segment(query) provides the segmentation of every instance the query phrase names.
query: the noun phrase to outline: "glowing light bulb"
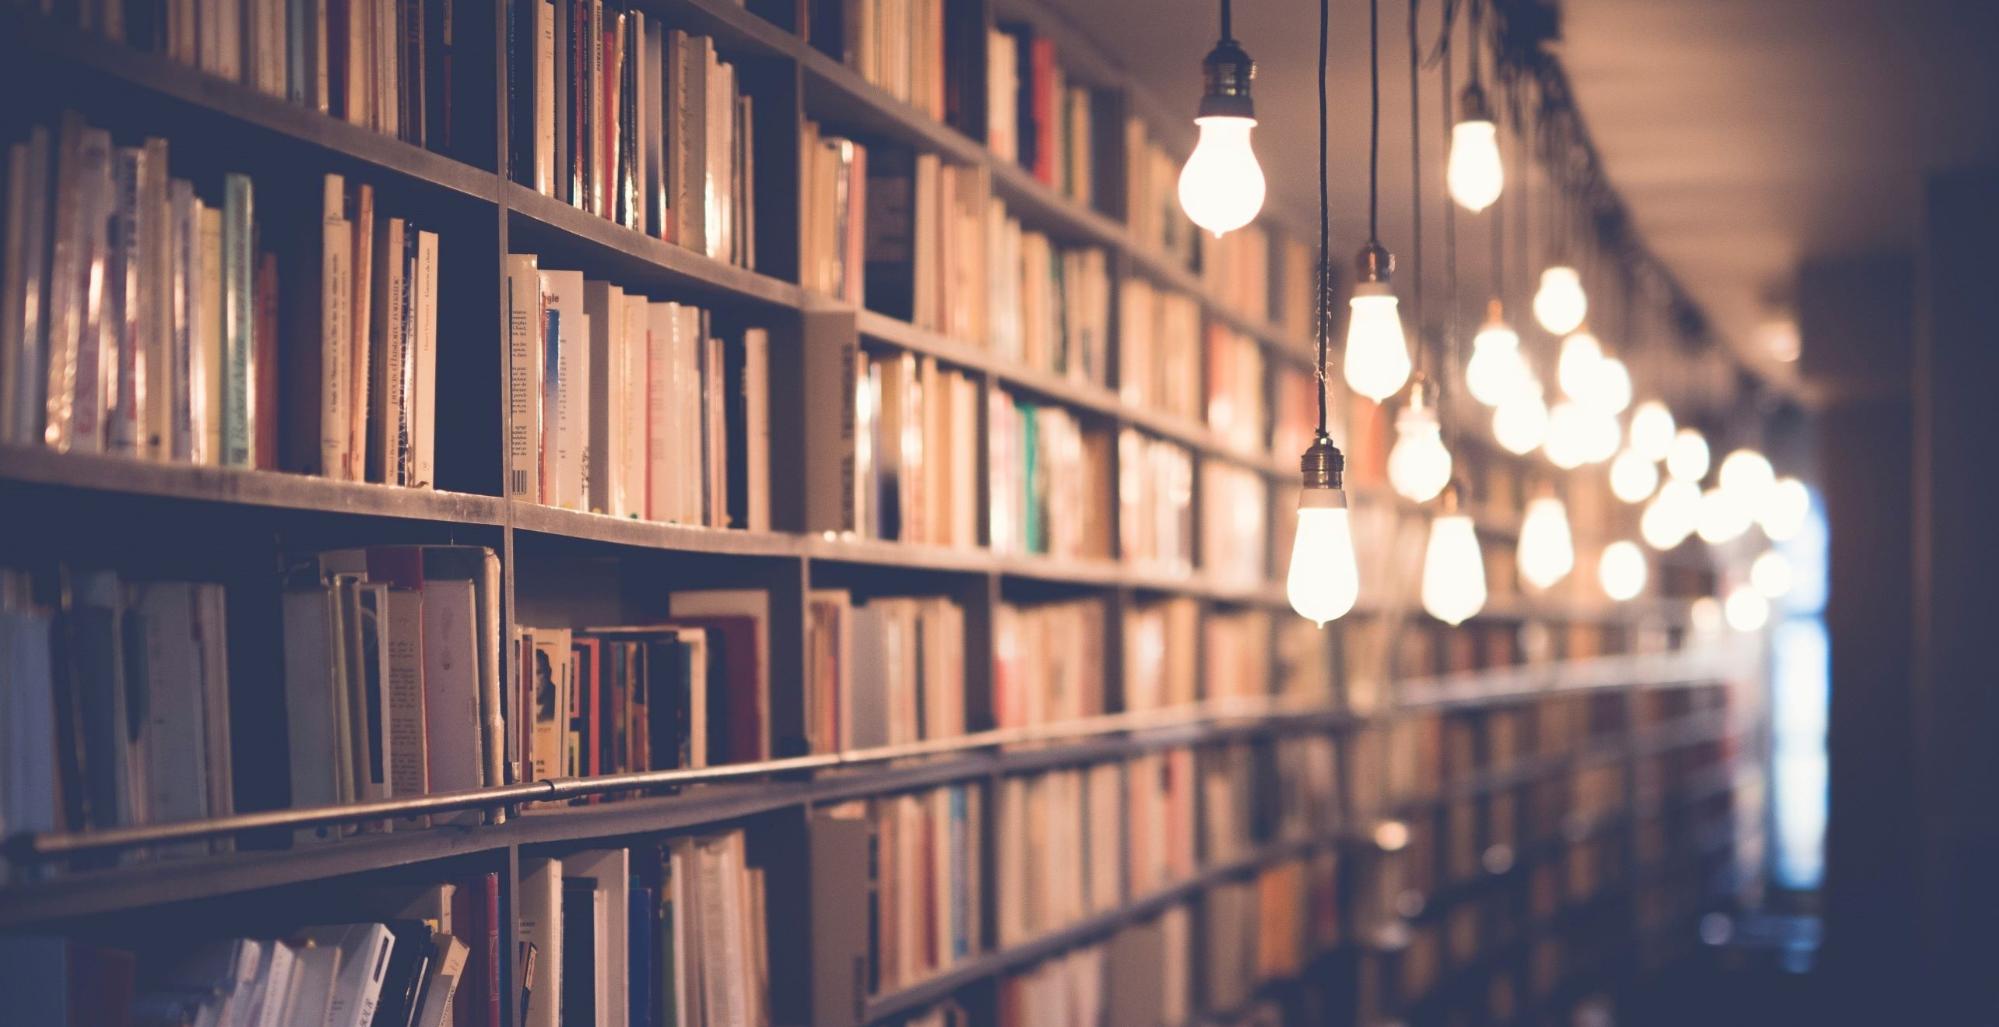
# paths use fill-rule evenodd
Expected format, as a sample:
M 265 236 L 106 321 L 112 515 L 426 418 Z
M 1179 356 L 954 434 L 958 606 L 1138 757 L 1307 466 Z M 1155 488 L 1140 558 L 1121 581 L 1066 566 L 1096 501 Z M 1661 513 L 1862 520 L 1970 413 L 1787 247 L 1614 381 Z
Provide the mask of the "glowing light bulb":
M 1542 496 L 1531 501 L 1523 519 L 1517 552 L 1518 566 L 1523 579 L 1535 588 L 1546 589 L 1559 581 L 1573 569 L 1574 560 L 1573 543 L 1565 508 L 1560 499 L 1552 496 Z
M 1334 488 L 1305 488 L 1300 494 L 1297 528 L 1287 577 L 1287 596 L 1295 612 L 1321 626 L 1350 612 L 1358 598 L 1359 580 L 1350 519 L 1344 492 Z
M 1425 502 L 1435 497 L 1449 482 L 1453 458 L 1442 442 L 1437 415 L 1433 409 L 1412 402 L 1396 417 L 1397 441 L 1388 457 L 1387 472 L 1391 484 L 1398 493 L 1416 502 Z
M 1706 441 L 1699 431 L 1691 428 L 1681 428 L 1674 436 L 1666 457 L 1666 467 L 1672 477 L 1679 480 L 1698 483 L 1707 473 L 1710 462 L 1710 454 Z
M 1538 321 L 1549 334 L 1564 336 L 1574 331 L 1582 324 L 1588 309 L 1587 298 L 1578 274 L 1574 268 L 1564 265 L 1555 265 L 1544 270 L 1533 303 L 1534 312 Z
M 1582 418 L 1579 424 L 1581 435 L 1579 444 L 1584 464 L 1599 464 L 1609 460 L 1615 455 L 1622 438 L 1622 429 L 1614 414 L 1604 409 L 1586 404 L 1578 404 L 1582 409 Z
M 1770 489 L 1774 487 L 1776 478 L 1770 461 L 1754 449 L 1740 448 L 1730 452 L 1721 462 L 1718 472 L 1718 486 L 1732 494 L 1752 515 L 1761 509 Z
M 1519 387 L 1529 372 L 1519 351 L 1519 336 L 1504 319 L 1500 300 L 1494 299 L 1489 302 L 1487 319 L 1473 339 L 1473 353 L 1466 366 L 1466 385 L 1473 397 L 1486 406 L 1497 406 Z
M 1614 495 L 1623 502 L 1633 504 L 1642 502 L 1652 495 L 1659 485 L 1659 474 L 1655 464 L 1638 453 L 1634 447 L 1629 446 L 1616 455 L 1610 466 L 1609 475 L 1610 486 Z
M 1796 536 L 1803 526 L 1810 508 L 1810 495 L 1804 483 L 1795 477 L 1786 476 L 1777 480 L 1765 497 L 1757 516 L 1765 535 L 1773 541 L 1786 541 Z
M 1486 602 L 1487 592 L 1480 546 L 1471 517 L 1461 513 L 1445 513 L 1433 519 L 1425 556 L 1421 598 L 1425 610 L 1437 619 L 1452 625 L 1458 625 L 1478 612 Z
M 1738 583 L 1728 594 L 1724 603 L 1724 612 L 1728 625 L 1736 631 L 1746 633 L 1761 630 L 1767 623 L 1770 611 L 1768 600 L 1752 586 Z
M 1620 358 L 1605 354 L 1598 362 L 1593 382 L 1587 391 L 1576 398 L 1595 409 L 1600 410 L 1613 416 L 1620 413 L 1630 404 L 1632 397 L 1632 382 L 1628 368 Z
M 1697 484 L 1679 479 L 1670 479 L 1664 483 L 1642 513 L 1640 521 L 1640 533 L 1647 544 L 1658 550 L 1667 551 L 1679 546 L 1697 527 L 1702 495 Z
M 1354 391 L 1378 402 L 1400 390 L 1409 376 L 1411 363 L 1395 296 L 1386 282 L 1363 281 L 1356 284 L 1350 303 L 1350 315 L 1345 351 L 1344 378 Z
M 1569 470 L 1582 466 L 1587 460 L 1587 414 L 1581 406 L 1572 400 L 1564 399 L 1557 402 L 1550 411 L 1547 423 L 1546 437 L 1543 448 L 1548 459 L 1559 469 Z
M 1251 131 L 1257 121 L 1252 117 L 1210 116 L 1195 118 L 1199 131 L 1197 142 L 1178 179 L 1178 195 L 1183 211 L 1195 224 L 1217 236 L 1251 223 L 1262 208 L 1266 192 L 1265 177 L 1251 145 Z
M 1757 591 L 1769 599 L 1776 600 L 1790 592 L 1794 579 L 1792 564 L 1782 553 L 1772 549 L 1761 553 L 1752 564 L 1750 571 L 1750 582 Z
M 1699 508 L 1697 531 L 1702 540 L 1712 545 L 1724 544 L 1741 536 L 1751 524 L 1751 510 L 1733 493 L 1718 486 L 1702 492 Z
M 1475 213 L 1483 211 L 1500 197 L 1504 184 L 1504 167 L 1496 135 L 1496 126 L 1486 106 L 1483 90 L 1475 84 L 1467 88 L 1463 97 L 1463 117 L 1453 126 L 1451 148 L 1447 165 L 1447 184 L 1452 198 L 1464 208 Z
M 1639 404 L 1633 412 L 1629 428 L 1630 445 L 1633 451 L 1646 460 L 1654 462 L 1665 460 L 1674 441 L 1675 423 L 1669 408 L 1659 400 L 1648 400 Z
M 1586 330 L 1581 330 L 1569 335 L 1562 342 L 1557 367 L 1557 381 L 1563 393 L 1572 398 L 1580 400 L 1587 396 L 1596 383 L 1598 367 L 1603 358 L 1601 345 L 1594 335 Z
M 1637 596 L 1644 588 L 1648 574 L 1646 557 L 1638 545 L 1628 540 L 1618 540 L 1607 545 L 1599 556 L 1598 569 L 1599 582 L 1608 597 L 1617 602 L 1627 601 Z
M 1542 445 L 1550 425 L 1548 410 L 1543 401 L 1541 385 L 1529 378 L 1500 403 L 1494 413 L 1493 428 L 1495 439 L 1502 447 L 1517 455 L 1525 455 Z
M 1703 596 L 1694 600 L 1689 606 L 1689 620 L 1694 633 L 1702 635 L 1712 635 L 1719 631 L 1723 623 L 1723 616 L 1720 604 L 1713 596 Z

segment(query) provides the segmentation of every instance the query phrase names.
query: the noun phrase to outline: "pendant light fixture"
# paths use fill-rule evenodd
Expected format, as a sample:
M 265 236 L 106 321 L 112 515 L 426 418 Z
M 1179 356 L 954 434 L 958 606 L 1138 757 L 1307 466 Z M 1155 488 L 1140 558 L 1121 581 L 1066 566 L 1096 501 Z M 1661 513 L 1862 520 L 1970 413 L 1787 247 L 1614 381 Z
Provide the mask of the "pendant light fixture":
M 1344 458 L 1328 433 L 1326 372 L 1330 332 L 1329 226 L 1326 79 L 1330 0 L 1319 0 L 1318 100 L 1320 237 L 1318 254 L 1317 349 L 1318 418 L 1316 434 L 1301 459 L 1301 487 L 1297 525 L 1287 577 L 1287 596 L 1294 610 L 1321 626 L 1350 612 L 1358 598 L 1359 582 L 1350 517 L 1342 485 Z
M 1522 579 L 1535 588 L 1544 590 L 1556 584 L 1574 568 L 1573 541 L 1564 503 L 1550 490 L 1532 500 L 1529 504 L 1522 523 L 1517 552 L 1518 566 Z
M 1432 616 L 1455 627 L 1476 614 L 1484 607 L 1488 595 L 1481 547 L 1472 518 L 1462 508 L 1463 490 L 1455 479 L 1444 486 L 1439 510 L 1432 520 L 1424 558 L 1421 598 L 1424 609 Z M 1458 323 L 1458 302 L 1455 209 L 1447 203 L 1444 209 L 1444 239 L 1447 294 L 1445 375 L 1440 376 L 1439 417 L 1444 420 L 1456 393 L 1451 387 L 1448 369 L 1458 366 L 1462 335 Z M 1450 64 L 1445 60 L 1442 73 L 1446 125 L 1452 96 Z M 1414 86 L 1416 2 L 1410 4 L 1412 59 L 1412 109 L 1417 91 Z M 1455 431 L 1455 425 L 1445 420 L 1446 426 Z
M 1771 489 L 1775 487 L 1776 477 L 1770 461 L 1757 450 L 1746 448 L 1737 448 L 1724 457 L 1718 469 L 1718 482 L 1720 487 L 1731 494 L 1735 501 L 1744 506 L 1752 515 L 1761 510 Z
M 1680 545 L 1694 532 L 1698 522 L 1701 503 L 1701 492 L 1698 485 L 1689 481 L 1673 478 L 1664 482 L 1640 515 L 1640 532 L 1645 542 L 1658 551 L 1668 551 Z
M 1655 399 L 1642 402 L 1634 409 L 1629 426 L 1629 440 L 1632 451 L 1645 460 L 1655 462 L 1665 460 L 1673 444 L 1675 432 L 1675 422 L 1669 408 L 1661 401 Z
M 1391 486 L 1407 499 L 1421 504 L 1435 498 L 1451 480 L 1452 455 L 1443 442 L 1439 406 L 1435 400 L 1442 383 L 1435 388 L 1420 369 L 1409 387 L 1409 400 L 1396 418 L 1397 439 L 1388 456 L 1387 472 Z M 1411 252 L 1412 261 L 1411 312 L 1416 328 L 1416 351 L 1425 366 L 1434 366 L 1424 328 L 1422 222 L 1422 170 L 1419 109 L 1419 61 L 1414 24 L 1419 0 L 1409 0 L 1409 44 L 1410 48 L 1412 211 Z
M 1402 388 L 1411 371 L 1411 361 L 1395 295 L 1389 285 L 1395 259 L 1378 238 L 1378 188 L 1380 93 L 1378 18 L 1379 0 L 1370 0 L 1370 44 L 1369 239 L 1356 256 L 1357 280 L 1352 294 L 1344 360 L 1345 380 L 1354 391 L 1378 403 Z
M 1447 170 L 1447 182 L 1451 197 L 1461 206 L 1474 213 L 1483 212 L 1500 197 L 1504 184 L 1504 169 L 1497 137 L 1497 127 L 1480 75 L 1481 28 L 1483 0 L 1472 0 L 1470 7 L 1469 56 L 1470 80 L 1461 97 L 1457 121 L 1451 132 Z
M 1488 406 L 1497 406 L 1521 386 L 1527 372 L 1519 347 L 1519 336 L 1504 318 L 1501 300 L 1495 296 L 1488 304 L 1487 317 L 1473 341 L 1473 353 L 1466 367 L 1466 386 L 1475 399 Z M 1496 232 L 1499 223 L 1495 219 L 1494 226 Z
M 1710 461 L 1710 451 L 1704 436 L 1697 430 L 1690 427 L 1682 427 L 1674 436 L 1666 456 L 1666 467 L 1672 478 L 1697 484 L 1708 472 Z
M 1251 144 L 1251 132 L 1256 124 L 1251 89 L 1256 64 L 1232 37 L 1231 0 L 1220 0 L 1220 39 L 1203 61 L 1204 92 L 1195 120 L 1200 136 L 1178 179 L 1178 196 L 1183 210 L 1194 223 L 1217 237 L 1251 223 L 1260 211 L 1266 195 L 1266 181 Z
M 1587 314 L 1588 304 L 1579 274 L 1573 267 L 1565 264 L 1558 264 L 1544 269 L 1532 304 L 1537 321 L 1552 335 L 1563 336 L 1573 332 L 1581 326 Z
M 1633 443 L 1618 453 L 1611 463 L 1609 471 L 1609 482 L 1613 494 L 1624 503 L 1634 504 L 1643 502 L 1653 494 L 1659 483 L 1658 467 L 1635 449 L 1635 421 Z
M 1508 451 L 1516 455 L 1524 455 L 1541 446 L 1549 431 L 1549 411 L 1543 399 L 1543 388 L 1530 372 L 1494 410 L 1493 429 L 1495 440 Z
M 1616 602 L 1624 602 L 1636 597 L 1644 588 L 1648 574 L 1646 557 L 1638 545 L 1628 540 L 1619 539 L 1608 544 L 1599 555 L 1598 566 L 1599 583 L 1608 597 Z
M 1809 492 L 1801 480 L 1787 476 L 1779 479 L 1770 490 L 1756 516 L 1766 536 L 1773 541 L 1786 541 L 1796 536 L 1802 529 L 1809 512 L 1811 502 Z
M 1557 381 L 1563 393 L 1570 398 L 1580 400 L 1587 396 L 1596 384 L 1596 379 L 1603 353 L 1599 340 L 1585 327 L 1566 336 L 1562 341 L 1557 364 Z

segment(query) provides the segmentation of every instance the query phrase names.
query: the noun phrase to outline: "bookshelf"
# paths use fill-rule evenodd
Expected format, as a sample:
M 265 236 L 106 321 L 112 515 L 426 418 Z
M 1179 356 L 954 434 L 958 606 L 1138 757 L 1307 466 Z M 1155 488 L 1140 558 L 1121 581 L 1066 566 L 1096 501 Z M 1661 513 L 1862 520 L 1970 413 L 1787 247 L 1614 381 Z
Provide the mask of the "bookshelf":
M 1089 597 L 1103 602 L 1106 703 L 1127 669 L 1119 634 L 1123 614 L 1165 599 L 1194 601 L 1204 624 L 1222 613 L 1290 617 L 1281 582 L 1296 453 L 1231 442 L 1201 419 L 1128 403 L 1114 373 L 1098 383 L 1041 368 L 802 286 L 797 134 L 804 121 L 983 172 L 1007 214 L 1058 243 L 1098 247 L 1108 261 L 1111 368 L 1119 367 L 1116 284 L 1132 278 L 1194 300 L 1202 320 L 1254 341 L 1267 408 L 1277 374 L 1311 372 L 1310 340 L 1224 300 L 1196 268 L 1141 244 L 1121 216 L 1119 186 L 1081 204 L 967 134 L 902 103 L 796 33 L 798 13 L 780 4 L 647 0 L 630 6 L 673 27 L 711 37 L 758 102 L 756 263 L 743 267 L 644 234 L 531 189 L 509 173 L 508 23 L 502 8 L 467 12 L 460 37 L 494 45 L 461 47 L 460 92 L 467 127 L 454 156 L 395 139 L 29 13 L 0 14 L 0 63 L 17 95 L 52 96 L 118 136 L 163 135 L 191 174 L 242 170 L 263 180 L 337 173 L 372 183 L 384 200 L 424 212 L 454 252 L 441 348 L 437 490 L 0 445 L 0 484 L 22 525 L 0 549 L 0 564 L 39 567 L 77 562 L 230 584 L 232 699 L 277 667 L 274 567 L 284 555 L 339 546 L 450 543 L 488 546 L 499 556 L 501 637 L 549 615 L 643 624 L 658 586 L 761 589 L 770 599 L 769 675 L 774 689 L 806 676 L 806 597 L 821 587 L 877 596 L 948 596 L 965 610 L 965 692 L 989 700 L 994 687 L 995 622 L 1003 605 Z M 0 887 L 0 931 L 155 937 L 188 913 L 253 931 L 277 909 L 308 917 L 335 886 L 496 875 L 501 953 L 522 937 L 523 865 L 538 859 L 714 829 L 746 828 L 756 846 L 786 850 L 826 808 L 956 784 L 983 788 L 1060 768 L 1108 765 L 1176 749 L 1198 754 L 1298 737 L 1330 737 L 1341 752 L 1339 815 L 1307 835 L 1276 837 L 1012 946 L 976 938 L 972 953 L 931 977 L 866 998 L 857 1020 L 894 1024 L 952 998 L 983 1015 L 1004 978 L 1287 862 L 1339 854 L 1341 943 L 1317 947 L 1311 975 L 1258 982 L 1249 1006 L 1198 1011 L 1189 1022 L 1226 1023 L 1311 989 L 1330 961 L 1370 976 L 1398 972 L 1399 951 L 1372 938 L 1366 882 L 1396 859 L 1371 828 L 1568 777 L 1594 761 L 1629 765 L 1722 736 L 1712 721 L 1606 735 L 1586 750 L 1512 764 L 1390 803 L 1361 789 L 1371 751 L 1357 739 L 1408 718 L 1536 708 L 1577 693 L 1620 697 L 1709 686 L 1734 672 L 1684 642 L 1684 600 L 1614 606 L 1572 595 L 1498 595 L 1473 626 L 1504 631 L 1529 621 L 1615 632 L 1646 624 L 1673 635 L 1673 651 L 1452 670 L 1402 668 L 1395 646 L 1328 634 L 1308 656 L 1328 684 L 1303 700 L 1280 696 L 1276 659 L 1243 698 L 1002 729 L 983 716 L 963 736 L 709 767 L 519 782 L 405 799 L 310 808 L 261 808 L 209 820 L 10 837 L 8 859 L 34 871 Z M 918 355 L 970 377 L 981 395 L 977 447 L 986 449 L 991 397 L 1020 396 L 1065 412 L 1114 440 L 1126 433 L 1184 448 L 1194 469 L 1184 569 L 1122 559 L 1114 501 L 1108 553 L 1074 558 L 805 532 L 795 451 L 773 452 L 773 531 L 721 529 L 625 518 L 508 498 L 502 489 L 508 424 L 505 254 L 527 253 L 654 298 L 700 304 L 720 321 L 770 330 L 773 392 L 798 385 L 780 362 L 832 338 L 869 353 Z M 1529 868 L 1683 806 L 1725 798 L 1736 778 L 1715 769 L 1662 776 L 1626 813 L 1535 841 L 1505 871 L 1435 890 L 1414 923 L 1486 891 L 1523 887 Z M 1215 564 L 1206 553 L 1200 471 L 1212 465 L 1260 482 L 1263 532 L 1252 574 Z M 1024 20 L 1048 32 L 1066 62 L 1120 113 L 1157 108 L 1048 12 L 1009 3 L 950 2 L 977 26 Z M 283 845 L 291 829 L 471 810 L 484 822 L 355 835 L 324 844 Z M 1390 637 L 1414 614 L 1394 582 L 1366 592 L 1353 622 Z M 771 923 L 801 914 L 810 850 L 773 865 Z M 1424 517 L 1377 481 L 1355 484 L 1355 504 L 1407 535 Z M 1640 867 L 1637 878 L 1676 879 L 1723 851 L 1708 836 Z M 1318 1000 L 1355 1011 L 1396 1007 L 1365 984 Z M 519 1022 L 517 965 L 498 967 L 501 1022 Z M 283 739 L 242 739 L 255 706 L 235 725 L 237 757 L 269 760 Z M 1487 545 L 1518 527 L 1497 500 L 1478 510 Z M 234 838 L 235 852 L 148 857 L 163 846 Z M 56 110 L 22 103 L 5 116 L 10 140 Z M 815 428 L 773 402 L 773 435 L 799 437 Z M 772 961 L 803 973 L 802 941 L 773 939 Z M 1539 472 L 1488 447 L 1485 457 L 1527 480 Z M 984 510 L 994 472 L 980 460 L 975 491 Z M 1271 623 L 1248 620 L 1252 647 L 1277 635 Z M 806 1022 L 801 1006 L 779 1004 L 777 1022 Z M 611 793 L 637 794 L 614 802 L 558 805 Z M 1357 677 L 1393 682 L 1362 697 Z

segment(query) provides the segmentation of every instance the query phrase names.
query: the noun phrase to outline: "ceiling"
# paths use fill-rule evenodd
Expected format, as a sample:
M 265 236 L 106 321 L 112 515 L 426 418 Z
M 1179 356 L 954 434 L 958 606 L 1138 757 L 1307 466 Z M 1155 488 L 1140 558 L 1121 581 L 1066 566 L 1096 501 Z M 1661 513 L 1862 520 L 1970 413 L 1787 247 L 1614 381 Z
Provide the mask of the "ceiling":
M 1923 178 L 1930 171 L 1999 159 L 1999 0 L 1578 0 L 1562 5 L 1562 39 L 1554 45 L 1612 184 L 1631 210 L 1638 233 L 1707 314 L 1714 333 L 1741 363 L 1779 386 L 1799 392 L 1792 365 L 1772 355 L 1784 346 L 1791 283 L 1802 260 L 1909 248 L 1914 243 Z M 1301 0 L 1245 0 L 1235 5 L 1235 35 L 1257 61 L 1257 145 L 1278 216 L 1308 230 L 1316 209 L 1315 82 L 1317 5 Z M 1215 0 L 1087 0 L 1062 5 L 1063 16 L 1149 89 L 1160 117 L 1192 110 L 1199 96 L 1199 60 L 1214 40 Z M 1335 253 L 1351 252 L 1366 237 L 1368 7 L 1354 0 L 1333 3 L 1329 72 L 1330 192 Z M 1381 4 L 1381 238 L 1400 258 L 1399 286 L 1407 299 L 1412 274 L 1408 5 L 1389 0 Z M 1426 289 L 1433 304 L 1443 294 L 1441 173 L 1445 130 L 1440 79 L 1432 67 L 1420 79 Z M 1617 339 L 1598 322 L 1607 343 L 1625 348 L 1645 390 L 1723 394 L 1727 368 L 1694 371 L 1645 338 Z M 1490 216 L 1458 216 L 1461 298 L 1469 311 L 1490 288 Z M 1521 289 L 1517 161 L 1508 145 L 1508 295 Z M 1416 0 L 1424 50 L 1440 31 L 1440 0 Z M 1528 197 L 1537 271 L 1547 192 L 1539 185 Z M 1641 322 L 1631 334 L 1655 337 Z

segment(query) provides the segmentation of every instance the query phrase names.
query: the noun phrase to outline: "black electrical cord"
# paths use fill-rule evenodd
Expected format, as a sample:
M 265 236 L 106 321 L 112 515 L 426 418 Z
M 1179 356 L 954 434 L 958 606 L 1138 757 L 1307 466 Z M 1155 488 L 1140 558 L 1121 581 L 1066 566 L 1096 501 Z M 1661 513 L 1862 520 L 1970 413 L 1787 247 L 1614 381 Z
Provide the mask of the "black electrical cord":
M 1232 41 L 1232 0 L 1220 0 L 1220 41 Z
M 1410 64 L 1409 69 L 1411 114 L 1412 192 L 1412 244 L 1411 249 L 1414 279 L 1411 290 L 1411 308 L 1417 336 L 1416 357 L 1419 371 L 1435 361 L 1424 359 L 1429 355 L 1425 340 L 1426 325 L 1423 315 L 1422 185 L 1422 166 L 1420 140 L 1420 120 L 1419 47 L 1417 29 L 1420 0 L 1408 0 L 1408 37 Z
M 1379 0 L 1370 0 L 1370 38 L 1369 43 L 1370 65 L 1370 126 L 1369 149 L 1369 238 L 1371 244 L 1378 244 L 1378 179 L 1380 98 L 1378 12 Z
M 1457 244 L 1455 217 L 1456 204 L 1450 201 L 1446 190 L 1444 226 L 1444 246 L 1446 267 L 1447 307 L 1445 323 L 1445 365 L 1436 376 L 1438 415 L 1447 446 L 1455 454 L 1458 435 L 1456 427 L 1448 416 L 1447 403 L 1454 399 L 1453 375 L 1463 375 L 1464 369 L 1458 287 Z M 1452 139 L 1453 121 L 1454 84 L 1451 63 L 1447 54 L 1442 63 L 1441 123 L 1447 152 Z M 1447 11 L 1443 32 L 1447 41 L 1452 28 Z
M 1318 114 L 1319 234 L 1317 348 L 1318 408 L 1318 437 L 1326 437 L 1328 420 L 1326 370 L 1328 359 L 1331 286 L 1327 136 L 1326 124 L 1328 113 L 1326 76 L 1328 59 L 1329 0 L 1319 0 L 1319 45 L 1317 70 Z

